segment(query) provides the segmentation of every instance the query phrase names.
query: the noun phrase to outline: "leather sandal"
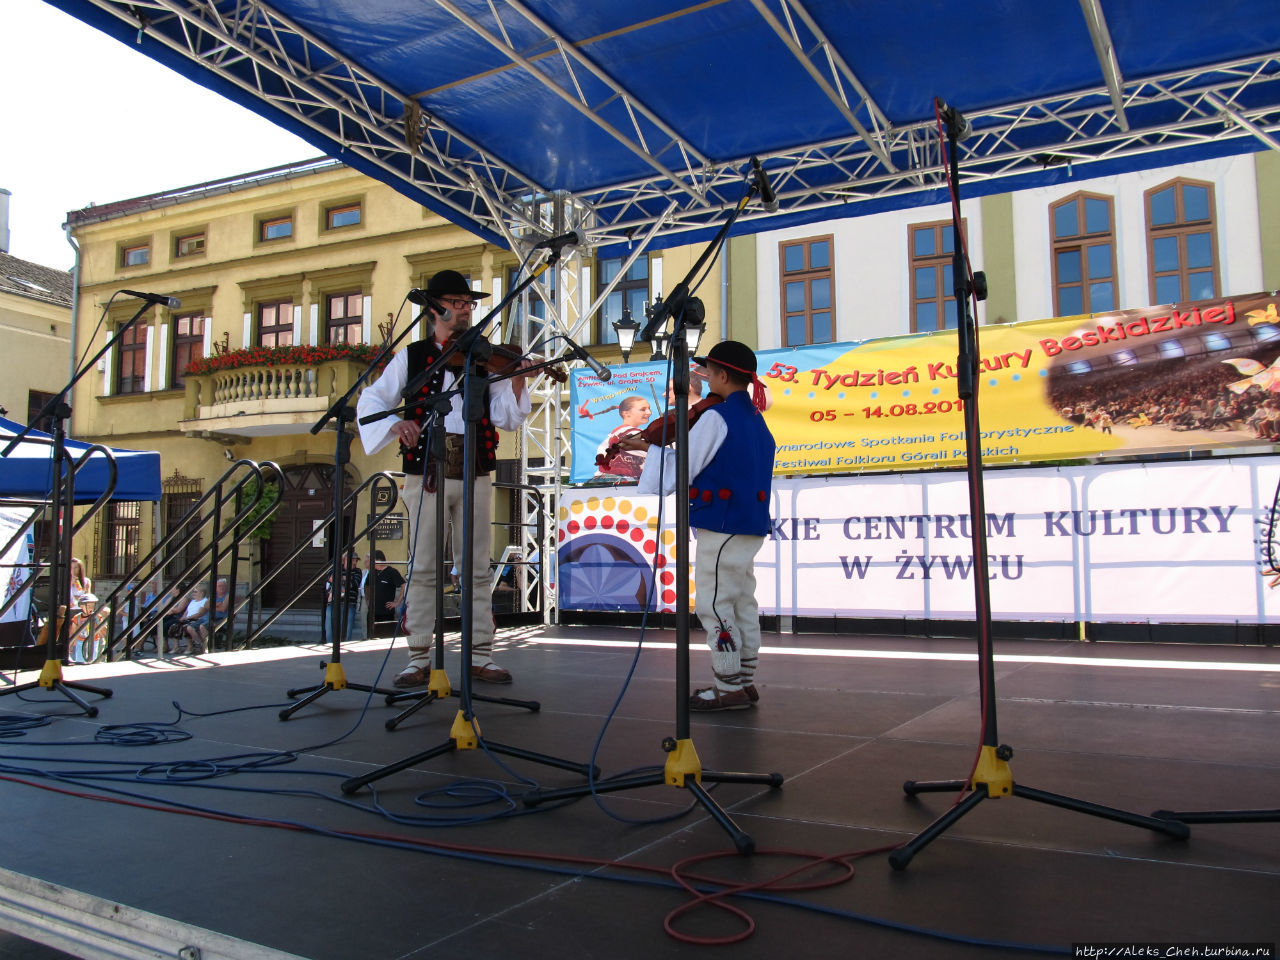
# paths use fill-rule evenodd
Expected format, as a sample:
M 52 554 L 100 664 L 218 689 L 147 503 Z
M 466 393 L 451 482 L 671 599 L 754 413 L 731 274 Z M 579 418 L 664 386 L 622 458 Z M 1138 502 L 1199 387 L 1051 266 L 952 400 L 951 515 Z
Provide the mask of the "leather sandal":
M 428 671 L 422 667 L 411 667 L 404 670 L 393 679 L 393 686 L 397 688 L 411 688 L 426 685 L 429 678 Z
M 705 712 L 749 709 L 754 705 L 748 694 L 743 688 L 727 692 L 722 691 L 714 687 L 698 689 L 690 697 L 688 703 L 690 711 Z M 709 698 L 701 695 L 708 692 L 712 695 Z
M 496 684 L 509 684 L 513 681 L 510 672 L 491 662 L 482 666 L 472 665 L 470 669 L 471 679 Z

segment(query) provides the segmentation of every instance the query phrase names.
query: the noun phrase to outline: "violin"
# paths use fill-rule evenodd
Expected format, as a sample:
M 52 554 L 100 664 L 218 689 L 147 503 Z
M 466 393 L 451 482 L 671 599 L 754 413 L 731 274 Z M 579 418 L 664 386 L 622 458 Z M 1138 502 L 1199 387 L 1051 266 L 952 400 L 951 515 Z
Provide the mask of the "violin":
M 619 439 L 630 439 L 638 436 L 650 444 L 663 445 L 673 444 L 676 439 L 676 419 L 677 411 L 673 410 L 644 428 Z M 717 394 L 711 393 L 688 408 L 688 422 L 691 428 L 697 421 L 703 412 L 722 402 L 723 398 Z M 616 442 L 609 445 L 603 453 L 597 455 L 596 462 L 601 472 L 609 472 L 605 470 L 622 451 L 620 444 Z
M 491 356 L 480 364 L 488 373 L 501 375 L 509 372 L 520 362 L 525 359 L 525 354 L 518 343 L 500 344 L 488 343 L 492 350 Z M 568 376 L 558 363 L 536 372 L 545 372 L 549 377 L 562 384 L 567 382 Z M 460 369 L 466 364 L 466 353 L 459 351 L 450 356 L 446 365 L 452 369 Z M 450 342 L 457 337 L 451 337 Z

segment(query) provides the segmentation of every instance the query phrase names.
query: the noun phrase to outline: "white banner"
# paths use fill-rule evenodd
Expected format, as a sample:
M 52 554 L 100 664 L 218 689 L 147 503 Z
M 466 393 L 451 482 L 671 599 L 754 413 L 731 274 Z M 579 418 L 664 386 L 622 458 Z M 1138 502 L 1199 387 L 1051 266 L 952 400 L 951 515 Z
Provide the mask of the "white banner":
M 1267 458 L 989 471 L 984 486 L 992 613 L 995 619 L 1111 622 L 1274 623 L 1280 612 L 1264 539 L 1280 473 L 1280 462 Z M 755 562 L 761 613 L 795 616 L 889 617 L 919 619 L 973 619 L 974 596 L 968 483 L 962 471 L 932 474 L 775 480 L 771 514 L 774 528 Z M 675 596 L 673 498 L 666 498 L 659 527 L 659 500 L 622 490 L 565 490 L 559 513 L 560 607 L 581 610 L 641 610 L 656 583 L 655 609 L 671 611 Z
M 21 622 L 26 620 L 29 614 L 32 589 L 30 585 L 23 587 L 33 576 L 34 571 L 28 566 L 31 558 L 31 530 L 17 540 L 0 560 L 0 566 L 5 584 L 3 600 L 7 601 L 22 588 L 22 595 L 0 618 L 4 622 Z M 28 509 L 4 508 L 0 510 L 0 545 L 6 544 L 31 516 L 32 511 Z

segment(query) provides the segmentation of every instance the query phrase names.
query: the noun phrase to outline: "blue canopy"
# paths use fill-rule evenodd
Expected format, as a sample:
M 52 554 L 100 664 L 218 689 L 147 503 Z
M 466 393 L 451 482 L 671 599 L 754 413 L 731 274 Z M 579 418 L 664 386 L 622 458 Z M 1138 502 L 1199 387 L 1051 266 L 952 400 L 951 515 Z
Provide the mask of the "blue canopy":
M 0 497 L 33 498 L 48 498 L 52 486 L 51 437 L 46 433 L 31 431 L 7 458 L 0 458 Z M 161 497 L 161 465 L 159 453 L 110 448 L 117 466 L 117 482 L 111 499 L 123 501 L 158 501 Z M 104 492 L 110 475 L 106 457 L 96 451 L 76 474 L 75 491 L 77 502 L 93 502 Z M 7 445 L 11 438 L 23 429 L 22 425 L 0 417 L 0 449 Z M 67 439 L 67 453 L 73 460 L 84 454 L 91 444 Z
M 936 202 L 946 197 L 935 97 L 964 113 L 973 132 L 959 147 L 965 197 L 1280 146 L 1280 21 L 1274 0 L 1062 0 L 1039 4 L 986 0 L 958 4 L 935 0 L 631 0 L 169 0 L 49 0 L 55 5 L 300 135 L 318 148 L 493 242 L 506 246 L 579 227 L 602 253 L 693 242 L 707 236 L 742 197 L 752 155 L 760 157 L 778 195 L 777 213 L 749 206 L 734 229 L 743 232 Z

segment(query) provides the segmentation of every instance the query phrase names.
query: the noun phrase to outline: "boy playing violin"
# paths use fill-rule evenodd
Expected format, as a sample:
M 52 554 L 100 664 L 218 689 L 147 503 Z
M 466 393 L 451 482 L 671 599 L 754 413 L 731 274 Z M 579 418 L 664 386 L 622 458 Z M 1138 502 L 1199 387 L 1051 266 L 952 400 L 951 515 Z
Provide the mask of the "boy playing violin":
M 696 531 L 695 582 L 696 612 L 706 630 L 714 674 L 714 685 L 694 691 L 688 705 L 694 711 L 750 709 L 759 699 L 754 680 L 761 640 L 758 607 L 755 597 L 754 559 L 770 529 L 769 512 L 775 443 L 762 415 L 765 399 L 764 386 L 756 376 L 757 362 L 752 349 L 737 341 L 723 341 L 693 362 L 705 367 L 708 389 L 724 401 L 705 410 L 689 431 L 690 524 Z M 675 490 L 675 450 L 662 447 L 660 456 L 647 456 L 637 490 L 641 493 L 665 494 Z M 619 441 L 624 449 L 652 451 L 650 444 L 640 436 Z

